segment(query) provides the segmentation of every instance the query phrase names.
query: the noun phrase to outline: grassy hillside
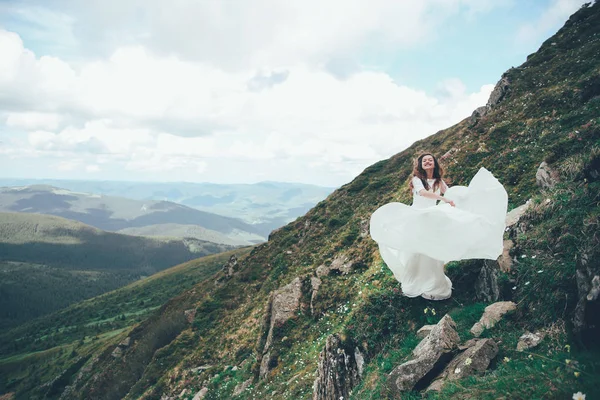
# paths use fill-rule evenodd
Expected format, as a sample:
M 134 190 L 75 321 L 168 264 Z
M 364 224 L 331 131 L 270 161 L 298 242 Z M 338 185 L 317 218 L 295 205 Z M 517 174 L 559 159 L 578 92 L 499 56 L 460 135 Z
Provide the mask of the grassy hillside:
M 118 231 L 118 233 L 141 236 L 162 237 L 167 237 L 194 238 L 220 244 L 235 245 L 247 245 L 248 243 L 244 238 L 243 232 L 237 239 L 234 233 L 230 233 L 229 235 L 225 235 L 216 231 L 205 229 L 198 225 L 180 224 L 160 224 L 158 225 L 152 225 L 136 228 L 126 228 Z
M 10 331 L 4 331 L 0 336 L 0 393 L 10 392 L 15 390 L 20 393 L 18 398 L 31 398 L 42 397 L 49 387 L 38 387 L 39 383 L 51 380 L 83 359 L 87 360 L 93 354 L 108 344 L 122 339 L 132 328 L 136 324 L 144 320 L 154 312 L 159 311 L 168 300 L 213 275 L 225 265 L 232 256 L 242 257 L 249 252 L 250 247 L 204 257 L 170 268 L 121 288 L 94 298 L 75 304 L 65 309 L 20 326 Z M 29 392 L 33 390 L 35 396 Z
M 46 215 L 17 213 L 0 213 L 0 294 L 0 327 L 5 328 L 57 310 L 75 302 L 101 294 L 125 285 L 139 278 L 191 259 L 232 249 L 234 247 L 192 239 L 135 237 L 127 235 L 105 232 L 78 222 Z
M 89 359 L 65 362 L 62 367 L 78 373 L 63 393 L 74 399 L 147 399 L 176 398 L 190 400 L 203 389 L 206 399 L 313 399 L 313 387 L 321 355 L 331 335 L 337 334 L 344 349 L 359 349 L 364 359 L 363 371 L 352 391 L 350 399 L 568 399 L 581 390 L 589 399 L 597 397 L 600 384 L 598 300 L 586 300 L 591 278 L 600 274 L 600 240 L 598 236 L 600 191 L 600 3 L 583 7 L 524 64 L 503 74 L 504 89 L 485 111 L 419 142 L 397 155 L 372 166 L 299 219 L 273 233 L 269 241 L 254 248 L 232 275 L 222 272 L 175 297 L 132 330 L 99 345 Z M 512 269 L 497 271 L 500 300 L 515 301 L 516 311 L 482 334 L 498 343 L 499 352 L 486 374 L 448 382 L 440 393 L 395 392 L 389 387 L 388 372 L 411 358 L 410 353 L 419 341 L 416 332 L 421 326 L 438 322 L 447 313 L 454 319 L 462 342 L 474 337 L 469 330 L 489 303 L 478 300 L 475 283 L 484 263 L 477 261 L 451 262 L 446 269 L 454 285 L 453 298 L 438 302 L 403 297 L 398 284 L 381 260 L 375 243 L 368 236 L 368 218 L 378 207 L 391 201 L 411 202 L 406 185 L 415 155 L 425 150 L 441 155 L 453 184 L 466 184 L 481 166 L 488 168 L 507 187 L 510 209 L 529 201 L 531 206 L 517 225 L 505 234 L 514 241 Z M 272 305 L 281 294 L 296 291 L 299 307 L 292 309 L 287 320 L 277 316 Z M 518 338 L 525 332 L 542 330 L 547 334 L 539 346 L 523 353 L 515 350 Z M 536 171 L 542 160 L 548 163 L 559 181 L 553 188 L 543 189 L 536 185 Z M 15 390 L 18 398 L 43 398 L 42 391 L 20 381 L 4 391 Z M 184 310 L 196 309 L 192 323 L 184 318 Z M 126 336 L 132 345 L 116 346 Z M 123 356 L 112 355 L 120 347 Z M 245 383 L 246 389 L 233 393 Z M 280 309 L 289 310 L 291 302 Z

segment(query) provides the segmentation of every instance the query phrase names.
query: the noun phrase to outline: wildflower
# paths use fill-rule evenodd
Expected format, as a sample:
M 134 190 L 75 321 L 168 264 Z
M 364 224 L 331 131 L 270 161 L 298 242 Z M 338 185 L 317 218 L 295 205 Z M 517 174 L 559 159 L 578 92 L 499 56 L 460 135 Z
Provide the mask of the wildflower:
M 520 258 L 525 258 L 528 256 L 524 254 L 520 256 L 522 257 Z
M 537 272 L 538 274 L 543 272 L 543 270 L 538 270 Z
M 574 374 L 575 377 L 579 377 L 580 376 L 580 372 L 579 371 L 575 371 Z
M 575 400 L 586 400 L 586 395 L 580 392 L 576 392 L 578 393 L 574 393 L 572 399 Z
M 426 308 L 424 310 L 424 314 L 427 314 L 429 310 L 430 309 Z
M 530 359 L 534 358 L 533 357 L 531 354 L 527 357 Z
M 524 284 L 527 285 L 531 284 L 530 283 L 530 281 L 528 281 Z
M 513 289 L 511 290 L 516 290 L 517 288 L 517 286 L 515 286 L 511 288 Z
M 436 313 L 435 309 L 432 309 L 431 311 L 432 315 L 436 315 Z
M 468 366 L 469 365 L 472 363 L 472 360 L 469 356 L 467 359 L 466 357 L 464 364 Z
M 570 345 L 568 344 L 563 347 L 568 351 L 566 352 L 570 352 Z
M 532 259 L 535 259 L 536 257 L 536 255 L 531 256 Z
M 565 364 L 569 365 L 571 362 L 571 360 L 569 359 L 565 359 Z
M 454 371 L 455 374 L 460 374 L 461 370 L 460 368 L 456 368 Z
M 510 358 L 506 357 L 505 356 L 503 360 L 506 364 L 507 363 L 510 361 Z

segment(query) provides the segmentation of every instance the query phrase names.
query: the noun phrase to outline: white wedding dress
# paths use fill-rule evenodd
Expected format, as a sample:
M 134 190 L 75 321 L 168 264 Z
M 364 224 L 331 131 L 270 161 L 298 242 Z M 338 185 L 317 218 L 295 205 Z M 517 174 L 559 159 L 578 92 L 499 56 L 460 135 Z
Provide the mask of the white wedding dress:
M 396 202 L 386 204 L 375 211 L 370 219 L 370 235 L 378 243 L 381 256 L 396 278 L 401 283 L 403 294 L 409 297 L 423 296 L 428 299 L 437 300 L 447 299 L 451 296 L 452 284 L 444 272 L 444 264 L 450 261 L 469 259 L 497 259 L 503 250 L 503 237 L 508 199 L 506 191 L 497 179 L 485 168 L 481 168 L 473 178 L 468 186 L 454 186 L 447 189 L 444 196 L 455 202 L 455 208 L 445 203 L 436 206 L 436 200 L 420 196 L 417 191 L 424 187 L 418 178 L 414 178 L 413 205 L 409 206 Z M 433 180 L 428 185 L 432 186 Z

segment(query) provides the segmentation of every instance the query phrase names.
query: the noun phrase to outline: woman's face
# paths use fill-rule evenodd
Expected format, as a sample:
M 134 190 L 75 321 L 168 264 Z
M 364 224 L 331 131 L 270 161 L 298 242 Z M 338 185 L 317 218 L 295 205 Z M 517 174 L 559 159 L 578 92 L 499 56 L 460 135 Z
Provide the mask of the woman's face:
M 421 163 L 421 167 L 425 170 L 433 170 L 435 166 L 435 161 L 432 155 L 425 155 L 422 159 Z

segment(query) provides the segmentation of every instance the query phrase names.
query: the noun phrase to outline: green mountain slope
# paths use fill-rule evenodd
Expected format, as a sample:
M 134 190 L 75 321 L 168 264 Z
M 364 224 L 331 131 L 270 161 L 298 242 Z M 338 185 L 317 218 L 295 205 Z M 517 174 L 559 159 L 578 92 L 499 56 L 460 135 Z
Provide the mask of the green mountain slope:
M 101 399 L 192 399 L 204 393 L 204 399 L 319 399 L 332 398 L 320 392 L 313 398 L 315 378 L 328 378 L 332 387 L 351 389 L 350 399 L 495 399 L 570 398 L 579 390 L 594 399 L 600 386 L 599 306 L 594 294 L 595 277 L 600 275 L 600 240 L 598 236 L 600 185 L 600 3 L 581 8 L 521 66 L 505 72 L 487 107 L 456 125 L 420 141 L 394 157 L 371 166 L 296 221 L 272 233 L 269 241 L 254 248 L 232 273 L 221 272 L 177 296 L 129 332 L 104 340 L 85 357 L 60 364 L 68 373 L 48 398 Z M 492 171 L 508 189 L 510 209 L 529 201 L 529 207 L 519 222 L 505 233 L 515 246 L 509 251 L 514 264 L 510 269 L 493 269 L 499 300 L 514 301 L 517 309 L 481 335 L 494 341 L 499 349 L 487 373 L 450 381 L 438 392 L 421 393 L 427 382 L 421 382 L 414 391 L 400 392 L 390 384 L 389 372 L 412 358 L 411 353 L 420 340 L 416 331 L 425 324 L 437 323 L 446 313 L 453 318 L 462 343 L 474 337 L 470 329 L 490 302 L 476 286 L 483 271 L 489 271 L 487 264 L 480 261 L 453 262 L 446 269 L 455 286 L 452 299 L 438 302 L 405 298 L 368 235 L 368 220 L 373 211 L 389 201 L 411 201 L 406 185 L 415 155 L 425 150 L 441 155 L 453 184 L 466 184 L 482 165 Z M 13 377 L 16 398 L 43 398 L 50 383 L 35 388 L 23 378 Z M 540 345 L 522 353 L 515 350 L 519 338 L 525 331 L 543 331 L 545 336 Z M 558 183 L 542 190 L 536 183 L 537 168 L 545 160 Z M 186 320 L 184 311 L 194 309 L 194 317 Z M 330 356 L 329 372 L 323 376 L 323 367 Z M 22 353 L 13 352 L 14 369 Z M 58 360 L 48 363 L 57 369 Z
M 250 247 L 204 257 L 170 268 L 121 288 L 94 298 L 72 305 L 67 308 L 22 325 L 0 335 L 0 393 L 24 387 L 37 393 L 41 398 L 49 390 L 48 386 L 37 387 L 40 382 L 47 382 L 69 369 L 70 365 L 79 363 L 83 359 L 87 360 L 94 352 L 103 348 L 107 343 L 123 337 L 133 326 L 161 308 L 169 299 L 190 288 L 212 275 L 237 257 L 242 257 L 249 252 Z M 33 398 L 26 390 L 19 398 Z M 56 387 L 62 383 L 64 389 L 65 383 L 59 379 Z
M 59 309 L 81 300 L 95 296 L 125 285 L 143 276 L 147 276 L 169 267 L 191 259 L 232 249 L 233 247 L 195 239 L 159 238 L 137 237 L 103 231 L 81 223 L 58 217 L 36 214 L 12 213 L 0 213 L 0 327 L 6 328 Z

